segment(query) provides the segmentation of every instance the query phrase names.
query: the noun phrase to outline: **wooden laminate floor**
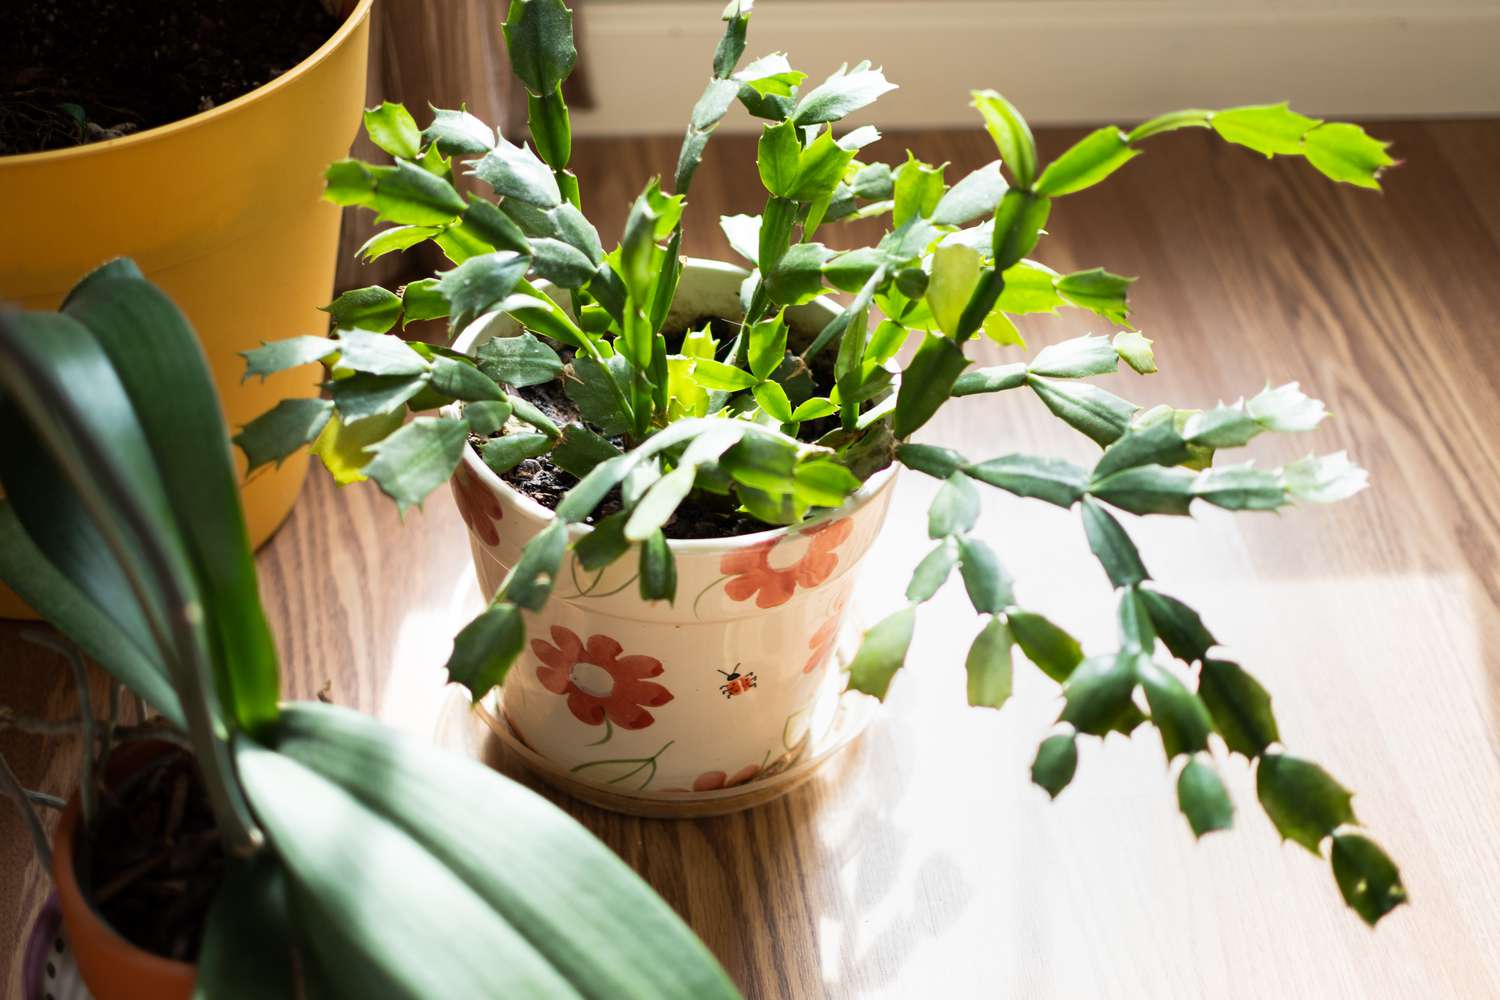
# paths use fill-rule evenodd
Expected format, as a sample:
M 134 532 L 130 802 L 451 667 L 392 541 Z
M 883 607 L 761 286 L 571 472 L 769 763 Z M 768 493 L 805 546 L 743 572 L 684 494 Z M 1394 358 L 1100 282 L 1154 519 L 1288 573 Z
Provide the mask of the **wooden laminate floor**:
M 1344 448 L 1371 470 L 1372 490 L 1333 508 L 1132 523 L 1148 565 L 1165 590 L 1191 599 L 1223 642 L 1272 689 L 1284 739 L 1354 787 L 1359 816 L 1401 863 L 1412 902 L 1372 933 L 1342 907 L 1326 865 L 1278 839 L 1258 808 L 1243 763 L 1226 766 L 1240 808 L 1236 830 L 1195 844 L 1179 815 L 1155 736 L 1085 745 L 1076 782 L 1053 804 L 1027 780 L 1031 753 L 1058 708 L 1053 686 L 1023 666 L 1012 703 L 1001 714 L 964 708 L 963 653 L 976 626 L 959 589 L 934 601 L 883 715 L 855 748 L 792 796 L 744 815 L 698 822 L 639 821 L 561 802 L 641 872 L 697 929 L 748 994 L 758 997 L 936 996 L 1265 998 L 1484 997 L 1500 995 L 1500 343 L 1494 302 L 1500 287 L 1500 122 L 1381 123 L 1406 165 L 1389 175 L 1384 195 L 1333 187 L 1300 162 L 1267 162 L 1194 132 L 1163 137 L 1107 185 L 1059 203 L 1041 257 L 1063 271 L 1095 265 L 1138 276 L 1136 321 L 1156 343 L 1159 376 L 1118 375 L 1105 385 L 1137 402 L 1203 406 L 1295 378 L 1337 415 L 1309 438 L 1256 444 L 1264 462 Z M 328 684 L 332 697 L 522 773 L 440 684 L 450 636 L 480 604 L 460 518 L 442 493 L 404 523 L 371 488 L 336 492 L 319 474 L 258 562 L 292 697 L 309 697 Z M 990 494 L 982 533 L 1004 557 L 1025 601 L 1102 647 L 1114 629 L 1105 585 L 1070 514 Z M 1026 396 L 1005 393 L 952 406 L 921 435 L 979 458 L 1030 450 L 1086 460 L 1092 447 Z M 677 138 L 579 142 L 575 155 L 587 209 L 611 244 L 646 176 L 672 170 Z M 751 138 L 716 137 L 691 197 L 687 251 L 727 256 L 716 216 L 760 209 Z M 0 805 L 0 992 L 15 991 L 17 939 L 44 892 L 16 815 Z M 920 526 L 932 483 L 907 475 L 866 575 L 865 608 L 894 600 L 926 542 Z M 64 672 L 0 625 L 0 704 L 61 717 L 75 710 Z M 894 163 L 907 146 L 959 173 L 994 157 L 980 131 L 889 136 L 875 150 Z M 63 792 L 73 779 L 76 756 L 61 744 L 0 732 L 0 747 L 29 784 Z M 1091 329 L 1085 316 L 1026 323 L 1033 347 Z M 1080 133 L 1042 133 L 1049 154 Z M 828 229 L 829 241 L 844 246 L 853 232 Z M 985 344 L 981 363 L 1004 355 Z

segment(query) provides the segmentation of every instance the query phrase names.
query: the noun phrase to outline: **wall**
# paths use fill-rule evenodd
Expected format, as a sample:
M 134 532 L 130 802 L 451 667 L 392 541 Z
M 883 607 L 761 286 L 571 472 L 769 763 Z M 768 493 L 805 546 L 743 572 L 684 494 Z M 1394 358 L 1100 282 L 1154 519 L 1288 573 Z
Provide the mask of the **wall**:
M 1319 0 L 1315 3 L 1280 0 L 759 0 L 751 21 L 746 60 L 779 49 L 818 79 L 845 60 L 871 59 L 903 88 L 883 98 L 867 118 L 888 128 L 969 124 L 968 90 L 988 86 L 1004 92 L 1036 123 L 1064 123 L 1138 120 L 1169 108 L 1289 100 L 1302 111 L 1367 118 L 1500 113 L 1500 2 L 1490 0 Z M 598 106 L 573 118 L 578 134 L 679 132 L 708 75 L 723 0 L 588 0 L 581 15 Z M 725 128 L 753 128 L 744 113 L 732 113 Z

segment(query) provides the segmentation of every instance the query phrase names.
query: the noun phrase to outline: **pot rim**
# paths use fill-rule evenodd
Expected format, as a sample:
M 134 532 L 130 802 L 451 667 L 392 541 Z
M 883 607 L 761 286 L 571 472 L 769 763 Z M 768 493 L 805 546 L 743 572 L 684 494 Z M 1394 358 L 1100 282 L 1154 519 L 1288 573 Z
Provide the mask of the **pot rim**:
M 53 163 L 68 159 L 99 155 L 131 146 L 140 145 L 203 126 L 221 117 L 234 113 L 246 105 L 259 100 L 288 85 L 327 58 L 344 44 L 349 36 L 367 19 L 375 0 L 358 0 L 353 9 L 330 37 L 321 45 L 297 64 L 261 86 L 213 108 L 126 136 L 66 148 L 0 156 L 0 166 L 16 165 L 25 166 Z
M 899 466 L 894 462 L 874 473 L 841 506 L 797 523 L 734 536 L 692 539 L 668 539 L 669 548 L 678 553 L 697 555 L 726 553 L 773 543 L 779 538 L 853 515 L 891 483 Z M 511 486 L 490 468 L 465 440 L 462 463 L 487 486 L 502 493 L 511 502 L 541 520 L 550 521 L 556 517 L 555 512 Z M 731 263 L 703 258 L 685 257 L 684 274 L 690 269 L 748 276 L 749 271 Z M 453 349 L 467 355 L 473 351 L 476 321 L 453 341 Z M 575 524 L 570 526 L 569 536 L 576 538 L 593 531 L 590 525 Z M 825 295 L 811 303 L 836 312 L 840 307 Z
M 153 978 L 191 982 L 196 978 L 196 964 L 163 957 L 136 945 L 127 939 L 100 914 L 91 899 L 85 895 L 76 875 L 76 838 L 81 825 L 81 809 L 79 795 L 75 790 L 64 807 L 54 834 L 52 874 L 65 926 L 69 912 L 85 915 L 94 927 L 109 943 L 112 950 L 128 952 L 141 969 L 149 971 Z

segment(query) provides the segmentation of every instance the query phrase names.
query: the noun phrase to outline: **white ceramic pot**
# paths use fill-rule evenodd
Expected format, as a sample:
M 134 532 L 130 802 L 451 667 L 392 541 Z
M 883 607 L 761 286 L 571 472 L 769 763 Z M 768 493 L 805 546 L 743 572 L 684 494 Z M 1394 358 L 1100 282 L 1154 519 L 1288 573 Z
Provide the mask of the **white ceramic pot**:
M 522 743 L 523 755 L 543 776 L 584 797 L 627 811 L 676 814 L 720 812 L 751 805 L 791 788 L 828 721 L 844 684 L 834 650 L 849 643 L 844 621 L 857 567 L 883 526 L 895 468 L 876 473 L 841 509 L 807 524 L 724 539 L 672 540 L 678 575 L 676 603 L 644 602 L 637 591 L 637 560 L 628 555 L 600 572 L 587 572 L 568 555 L 547 607 L 526 617 L 529 642 L 507 676 L 500 701 L 505 733 Z M 505 483 L 468 447 L 453 482 L 453 494 L 468 528 L 479 581 L 486 596 L 494 594 L 524 545 L 553 519 L 554 513 Z M 728 264 L 689 260 L 669 320 L 684 323 L 705 315 L 733 318 L 740 314 L 739 287 L 747 272 Z M 517 324 L 505 316 L 473 323 L 454 346 L 467 354 L 492 337 L 516 335 Z M 789 322 L 801 331 L 817 331 L 836 312 L 835 304 L 823 299 L 789 311 Z M 574 538 L 592 529 L 577 525 Z

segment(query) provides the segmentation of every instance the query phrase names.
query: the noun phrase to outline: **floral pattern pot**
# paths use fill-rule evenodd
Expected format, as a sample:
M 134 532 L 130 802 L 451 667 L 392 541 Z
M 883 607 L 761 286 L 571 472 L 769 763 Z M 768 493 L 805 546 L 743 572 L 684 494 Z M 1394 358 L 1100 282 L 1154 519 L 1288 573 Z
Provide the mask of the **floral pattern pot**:
M 527 613 L 528 645 L 507 676 L 501 700 L 508 730 L 546 767 L 543 775 L 589 798 L 633 811 L 723 789 L 750 789 L 793 766 L 817 737 L 812 720 L 828 718 L 828 699 L 838 699 L 843 684 L 833 671 L 856 568 L 883 526 L 895 469 L 878 472 L 842 508 L 803 525 L 723 539 L 671 540 L 678 571 L 677 602 L 643 602 L 638 595 L 636 560 L 626 557 L 596 573 L 567 557 L 548 605 L 539 613 Z M 466 449 L 452 488 L 469 533 L 480 585 L 487 596 L 495 592 L 527 541 L 554 519 L 552 512 L 503 482 L 472 449 Z M 671 316 L 681 323 L 706 315 L 737 316 L 743 269 L 711 262 L 688 261 Z M 471 324 L 454 347 L 469 354 L 490 337 L 515 335 L 517 324 L 503 316 Z M 793 328 L 816 332 L 835 312 L 834 304 L 821 300 L 788 311 Z

